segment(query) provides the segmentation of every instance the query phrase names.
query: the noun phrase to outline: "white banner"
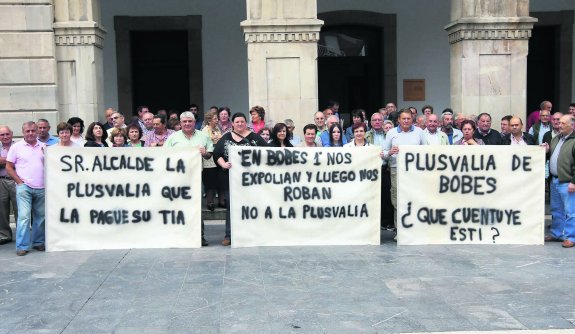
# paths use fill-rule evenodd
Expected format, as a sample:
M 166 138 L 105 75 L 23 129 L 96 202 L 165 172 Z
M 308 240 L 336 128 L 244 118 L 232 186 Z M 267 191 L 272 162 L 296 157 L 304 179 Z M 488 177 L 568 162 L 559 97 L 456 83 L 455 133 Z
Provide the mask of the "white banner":
M 444 244 L 544 244 L 544 205 L 545 187 L 544 182 L 545 153 L 543 147 L 531 146 L 402 146 L 397 160 L 398 194 L 397 211 L 398 245 Z
M 198 152 L 187 149 L 171 148 L 74 148 L 50 146 L 46 154 L 46 248 L 50 251 L 145 248 L 190 248 L 201 247 L 201 158 Z
M 341 245 L 380 244 L 380 192 L 381 172 L 380 147 L 346 148 L 262 148 L 237 146 L 231 147 L 230 156 L 231 167 L 230 175 L 232 247 L 304 245 Z

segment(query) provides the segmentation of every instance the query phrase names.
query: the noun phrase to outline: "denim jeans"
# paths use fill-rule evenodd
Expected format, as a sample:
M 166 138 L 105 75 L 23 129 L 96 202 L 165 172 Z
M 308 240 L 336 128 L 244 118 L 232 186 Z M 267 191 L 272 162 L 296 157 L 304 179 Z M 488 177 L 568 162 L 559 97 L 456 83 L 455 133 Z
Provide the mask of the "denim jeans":
M 28 250 L 33 246 L 45 245 L 45 189 L 34 189 L 24 184 L 16 185 L 16 194 L 18 210 L 18 218 L 16 232 L 16 250 Z M 30 224 L 32 224 L 32 228 L 30 232 Z
M 575 193 L 568 193 L 568 182 L 560 182 L 557 178 L 553 177 L 550 186 L 550 208 L 552 216 L 552 221 L 550 231 L 551 236 L 558 239 L 565 240 L 569 240 L 575 242 Z

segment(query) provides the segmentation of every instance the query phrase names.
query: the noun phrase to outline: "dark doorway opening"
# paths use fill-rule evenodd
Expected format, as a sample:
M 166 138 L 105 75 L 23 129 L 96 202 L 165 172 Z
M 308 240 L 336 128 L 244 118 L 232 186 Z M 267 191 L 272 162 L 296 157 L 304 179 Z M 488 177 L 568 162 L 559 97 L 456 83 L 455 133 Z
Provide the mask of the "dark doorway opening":
M 529 52 L 527 58 L 527 114 L 535 110 L 539 110 L 540 103 L 545 100 L 551 101 L 554 105 L 554 110 L 557 110 L 559 98 L 558 89 L 558 73 L 559 69 L 558 52 L 558 26 L 535 26 L 532 31 L 532 35 L 529 41 Z
M 180 112 L 188 109 L 190 102 L 188 40 L 188 31 L 130 31 L 133 94 L 132 101 L 134 106 L 147 105 L 153 113 L 160 109 L 174 109 Z
M 339 102 L 341 115 L 347 125 L 350 119 L 349 113 L 354 109 L 363 108 L 369 115 L 381 107 L 382 76 L 381 61 L 382 54 L 381 45 L 381 28 L 357 25 L 336 25 L 324 27 L 320 34 L 320 40 L 318 44 L 318 94 L 320 110 L 324 108 L 330 98 Z

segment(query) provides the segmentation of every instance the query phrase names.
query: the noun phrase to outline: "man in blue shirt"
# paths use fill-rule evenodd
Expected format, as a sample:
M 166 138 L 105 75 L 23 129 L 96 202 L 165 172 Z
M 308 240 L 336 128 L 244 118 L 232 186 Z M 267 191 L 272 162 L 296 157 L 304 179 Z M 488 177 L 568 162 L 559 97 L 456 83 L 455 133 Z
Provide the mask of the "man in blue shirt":
M 49 130 L 50 132 L 50 125 L 48 120 L 44 119 L 39 119 L 36 124 L 37 124 L 38 130 L 38 135 L 37 139 L 41 142 L 49 146 L 56 144 L 59 142 L 59 138 L 55 136 L 50 135 Z

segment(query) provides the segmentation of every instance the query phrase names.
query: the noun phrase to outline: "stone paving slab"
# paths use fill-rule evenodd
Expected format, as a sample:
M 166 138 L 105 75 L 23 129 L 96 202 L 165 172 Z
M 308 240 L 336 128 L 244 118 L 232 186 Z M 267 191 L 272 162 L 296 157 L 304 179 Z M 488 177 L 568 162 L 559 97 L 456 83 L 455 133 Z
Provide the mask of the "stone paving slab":
M 351 333 L 412 333 L 469 331 L 488 331 L 532 333 L 575 333 L 575 302 L 572 296 L 575 276 L 575 250 L 562 248 L 560 243 L 548 243 L 544 246 L 468 245 L 440 246 L 396 246 L 391 232 L 382 232 L 383 245 L 377 246 L 267 247 L 233 249 L 219 245 L 224 229 L 222 222 L 208 222 L 205 236 L 212 245 L 201 249 L 144 249 L 43 253 L 34 251 L 23 257 L 15 257 L 14 243 L 0 246 L 0 333 Z

